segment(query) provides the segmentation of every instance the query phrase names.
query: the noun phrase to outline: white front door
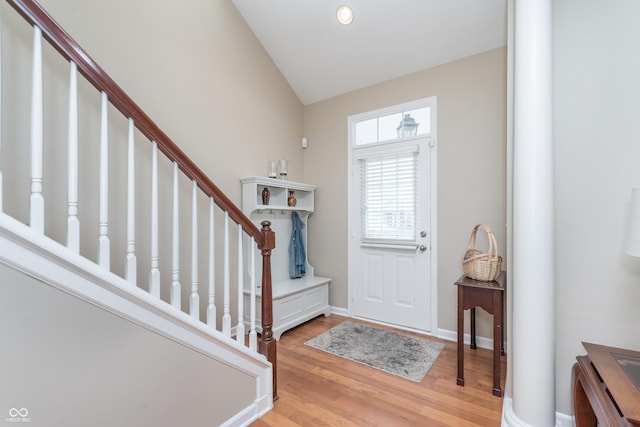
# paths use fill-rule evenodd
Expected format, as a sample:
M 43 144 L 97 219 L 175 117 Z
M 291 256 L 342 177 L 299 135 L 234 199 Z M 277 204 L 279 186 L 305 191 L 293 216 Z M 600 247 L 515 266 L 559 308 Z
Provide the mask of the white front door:
M 352 197 L 349 246 L 350 310 L 354 316 L 427 332 L 432 332 L 433 298 L 433 257 L 434 232 L 432 186 L 432 160 L 435 137 L 431 132 L 384 142 L 354 146 L 352 152 L 352 178 L 351 191 Z

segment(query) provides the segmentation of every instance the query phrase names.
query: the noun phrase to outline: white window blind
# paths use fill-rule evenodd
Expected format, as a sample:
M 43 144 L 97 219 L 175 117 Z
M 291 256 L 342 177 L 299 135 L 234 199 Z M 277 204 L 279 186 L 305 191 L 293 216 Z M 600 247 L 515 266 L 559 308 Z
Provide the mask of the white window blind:
M 413 151 L 409 152 L 401 152 L 360 158 L 361 211 L 362 241 L 366 243 L 393 243 L 404 244 L 416 241 L 417 196 L 417 152 Z

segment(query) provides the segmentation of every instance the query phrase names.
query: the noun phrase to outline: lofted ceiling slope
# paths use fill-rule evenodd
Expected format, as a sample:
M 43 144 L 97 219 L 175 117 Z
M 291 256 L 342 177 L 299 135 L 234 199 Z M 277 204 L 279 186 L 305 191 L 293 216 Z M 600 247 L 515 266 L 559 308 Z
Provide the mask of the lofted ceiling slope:
M 345 93 L 501 46 L 506 44 L 506 0 L 231 0 L 289 83 L 303 104 L 307 105 Z M 354 11 L 354 21 L 346 27 L 338 23 L 336 17 L 338 6 L 348 4 Z

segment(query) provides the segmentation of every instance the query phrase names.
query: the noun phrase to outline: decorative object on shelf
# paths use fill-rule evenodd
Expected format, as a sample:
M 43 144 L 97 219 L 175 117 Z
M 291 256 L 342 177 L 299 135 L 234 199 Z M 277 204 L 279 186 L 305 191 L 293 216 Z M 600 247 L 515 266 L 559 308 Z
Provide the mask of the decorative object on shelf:
M 467 247 L 461 255 L 461 261 L 465 275 L 473 279 L 483 281 L 493 281 L 500 275 L 502 259 L 498 254 L 497 243 L 492 230 L 487 224 L 482 223 L 476 225 L 473 229 L 470 236 Z M 476 248 L 476 237 L 477 231 L 481 226 L 487 234 L 489 245 L 488 252 L 484 252 Z
M 287 175 L 288 164 L 288 160 L 284 159 L 280 159 L 278 160 L 279 168 L 279 174 L 281 179 L 285 180 Z
M 268 163 L 269 167 L 269 171 L 268 176 L 270 178 L 277 178 L 278 161 L 274 160 L 270 160 Z
M 264 188 L 261 194 L 262 198 L 262 204 L 265 205 L 269 205 L 270 193 L 268 187 L 264 187 Z
M 289 196 L 287 200 L 287 203 L 289 207 L 295 207 L 297 203 L 297 201 L 294 195 L 295 191 L 293 190 L 289 190 Z
M 416 136 L 417 134 L 417 130 L 419 123 L 416 122 L 415 119 L 410 116 L 410 114 L 404 114 L 404 117 L 397 128 L 397 135 L 399 139 L 407 137 Z

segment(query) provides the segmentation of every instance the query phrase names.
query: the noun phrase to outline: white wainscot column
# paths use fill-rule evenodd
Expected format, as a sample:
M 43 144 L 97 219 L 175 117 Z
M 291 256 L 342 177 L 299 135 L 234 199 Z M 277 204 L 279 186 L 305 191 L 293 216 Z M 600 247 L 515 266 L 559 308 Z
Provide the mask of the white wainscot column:
M 554 266 L 552 99 L 551 40 L 551 0 L 519 0 L 514 3 L 514 80 L 513 235 L 513 290 L 512 359 L 513 387 L 505 402 L 503 426 L 555 426 L 555 299 Z

